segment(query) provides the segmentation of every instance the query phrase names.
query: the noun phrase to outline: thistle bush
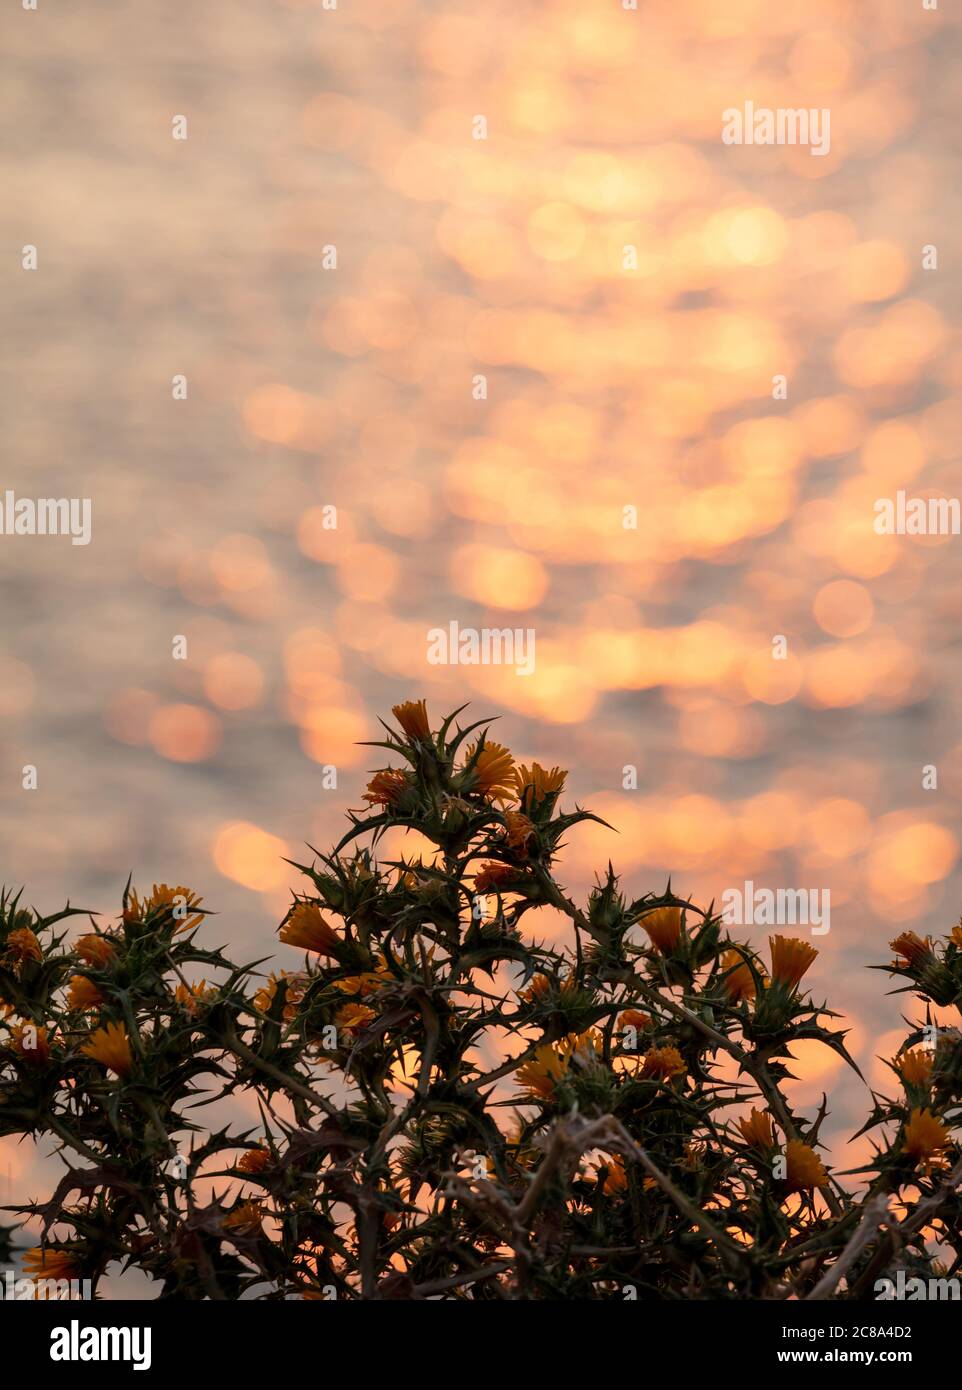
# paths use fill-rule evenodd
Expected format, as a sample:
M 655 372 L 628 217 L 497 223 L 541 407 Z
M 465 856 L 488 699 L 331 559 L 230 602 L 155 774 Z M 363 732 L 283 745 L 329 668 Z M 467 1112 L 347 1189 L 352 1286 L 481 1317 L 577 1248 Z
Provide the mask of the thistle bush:
M 813 1000 L 803 980 L 817 952 L 803 940 L 775 935 L 766 953 L 730 937 L 720 917 L 666 891 L 630 899 L 610 864 L 580 905 L 562 887 L 555 868 L 564 843 L 592 813 L 562 807 L 566 772 L 518 763 L 481 722 L 460 728 L 457 710 L 433 731 L 422 700 L 399 705 L 379 747 L 388 753 L 338 846 L 298 867 L 305 881 L 280 927 L 280 943 L 303 956 L 298 969 L 235 963 L 207 941 L 215 929 L 193 891 L 159 885 L 141 899 L 128 882 L 119 919 L 109 927 L 69 906 L 46 918 L 8 891 L 0 899 L 0 1135 L 31 1136 L 57 1148 L 65 1171 L 47 1200 L 19 1207 L 0 1237 L 0 1260 L 9 1257 L 23 1218 L 39 1218 L 41 1245 L 18 1254 L 27 1274 L 101 1280 L 107 1270 L 143 1270 L 162 1298 L 515 1299 L 873 1299 L 883 1278 L 952 1276 L 962 1264 L 960 1119 L 962 1033 L 933 1025 L 930 1005 L 962 1007 L 962 926 L 937 943 L 904 933 L 885 967 L 924 1007 L 892 1065 L 891 1097 L 872 1093 L 864 1129 L 875 1137 L 871 1163 L 843 1174 L 827 1170 L 818 1139 L 827 1108 L 801 1115 L 785 1096 L 793 1042 L 817 1038 L 854 1066 L 833 1013 Z M 261 1123 L 252 1130 L 204 1125 L 205 1106 L 240 1093 L 256 1096 Z M 394 826 L 417 832 L 435 851 L 393 861 L 377 858 L 381 836 Z M 545 944 L 542 908 L 562 914 L 568 931 Z

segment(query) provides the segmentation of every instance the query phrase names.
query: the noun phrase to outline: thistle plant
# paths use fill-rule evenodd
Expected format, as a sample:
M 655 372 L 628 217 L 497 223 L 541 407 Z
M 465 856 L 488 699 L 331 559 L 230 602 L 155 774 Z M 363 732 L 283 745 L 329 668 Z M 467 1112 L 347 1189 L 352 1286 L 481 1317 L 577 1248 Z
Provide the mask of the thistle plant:
M 899 1269 L 944 1278 L 962 1267 L 960 1112 L 962 1105 L 962 1032 L 933 1025 L 930 1007 L 962 1008 L 962 925 L 938 942 L 903 933 L 887 970 L 925 1009 L 892 1060 L 892 1096 L 866 1093 L 873 1159 L 857 1170 L 831 1171 L 819 1141 L 827 1107 L 801 1114 L 785 1095 L 794 1042 L 817 1038 L 856 1069 L 835 1014 L 812 998 L 804 979 L 818 953 L 803 940 L 775 935 L 765 948 L 732 938 L 719 916 L 667 890 L 632 898 L 610 863 L 580 904 L 557 877 L 562 846 L 593 813 L 565 805 L 565 771 L 523 764 L 489 735 L 490 720 L 460 727 L 457 710 L 434 729 L 421 700 L 398 705 L 378 747 L 384 755 L 341 841 L 327 854 L 313 851 L 278 936 L 292 963 L 236 962 L 208 942 L 218 929 L 193 891 L 159 884 L 141 898 L 127 882 L 118 919 L 107 925 L 69 905 L 50 918 L 25 907 L 22 892 L 0 896 L 0 1135 L 30 1136 L 59 1151 L 65 1172 L 47 1199 L 16 1208 L 0 1237 L 0 1260 L 15 1252 L 23 1219 L 38 1218 L 42 1243 L 19 1254 L 27 1272 L 101 1282 L 107 1271 L 142 1270 L 163 1298 L 550 1300 L 868 1298 Z M 206 1126 L 208 1105 L 254 1095 L 260 1122 L 253 1128 Z M 385 832 L 401 828 L 422 848 L 395 860 L 383 855 Z

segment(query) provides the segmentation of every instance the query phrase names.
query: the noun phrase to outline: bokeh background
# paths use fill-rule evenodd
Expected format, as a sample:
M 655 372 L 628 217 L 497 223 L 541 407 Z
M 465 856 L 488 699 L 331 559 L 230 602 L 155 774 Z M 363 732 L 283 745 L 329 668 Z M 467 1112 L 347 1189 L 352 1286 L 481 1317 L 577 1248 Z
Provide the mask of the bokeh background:
M 190 885 L 218 914 L 204 930 L 242 959 L 268 950 L 294 881 L 281 856 L 332 844 L 379 756 L 358 746 L 397 699 L 425 697 L 436 714 L 469 700 L 519 756 L 570 767 L 569 794 L 613 823 L 572 836 L 563 877 L 580 894 L 610 855 L 632 893 L 672 885 L 703 902 L 741 883 L 830 889 L 832 919 L 811 979 L 852 1022 L 852 1051 L 876 1084 L 903 1031 L 883 976 L 867 971 L 899 928 L 946 932 L 962 909 L 958 816 L 962 795 L 960 538 L 876 536 L 872 502 L 882 496 L 960 495 L 960 20 L 904 0 L 642 0 L 637 12 L 614 0 L 338 0 L 205 0 L 201 5 L 41 0 L 35 13 L 4 5 L 0 241 L 5 456 L 2 483 L 21 496 L 90 496 L 94 541 L 0 537 L 0 877 L 48 913 L 66 900 L 113 915 L 126 880 Z M 425 631 L 449 623 L 536 628 L 537 672 L 427 665 Z M 722 145 L 721 112 L 744 104 L 831 108 L 831 152 Z M 812 1104 L 828 1089 L 837 1162 L 866 1091 L 815 1043 L 799 1058 L 798 1098 Z M 56 1165 L 8 1141 L 0 1150 L 0 1200 L 36 1194 Z M 24 764 L 37 765 L 38 790 L 20 789 Z M 38 247 L 38 271 L 21 269 L 23 245 Z M 938 247 L 938 270 L 922 270 L 922 246 Z M 773 375 L 788 377 L 788 400 L 772 399 Z M 923 790 L 923 766 L 938 767 L 938 790 Z M 187 117 L 188 140 L 171 139 L 174 116 Z M 638 507 L 638 530 L 623 529 L 623 507 Z M 788 660 L 771 658 L 777 634 L 788 638 Z M 637 247 L 638 270 L 622 269 L 625 245 Z M 625 766 L 638 768 L 638 790 L 623 790 Z

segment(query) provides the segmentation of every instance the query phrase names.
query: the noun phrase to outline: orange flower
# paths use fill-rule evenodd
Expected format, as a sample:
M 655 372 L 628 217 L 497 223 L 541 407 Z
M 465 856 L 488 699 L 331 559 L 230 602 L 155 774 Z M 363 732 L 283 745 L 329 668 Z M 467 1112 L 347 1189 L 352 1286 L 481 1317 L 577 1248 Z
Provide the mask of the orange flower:
M 73 948 L 74 952 L 91 967 L 98 969 L 105 969 L 112 963 L 116 956 L 116 949 L 108 937 L 94 933 L 90 933 L 79 938 Z
M 677 944 L 681 934 L 681 908 L 669 906 L 660 908 L 647 913 L 641 920 L 641 925 L 648 934 L 654 946 L 663 954 L 668 955 Z
M 478 753 L 479 739 L 466 750 L 466 767 L 470 765 L 477 752 L 477 760 L 473 769 L 473 783 L 468 790 L 496 800 L 505 800 L 514 793 L 515 762 L 510 750 L 496 742 L 485 742 Z
M 91 1033 L 89 1040 L 80 1050 L 84 1054 L 101 1063 L 109 1070 L 121 1077 L 128 1075 L 132 1065 L 132 1057 L 128 1036 L 123 1025 L 115 1022 L 107 1024 Z
M 543 1099 L 549 1099 L 553 1093 L 556 1085 L 564 1076 L 568 1067 L 567 1059 L 559 1054 L 550 1044 L 543 1044 L 536 1049 L 534 1057 L 519 1068 L 516 1075 L 519 1083 L 533 1096 Z
M 365 1005 L 350 1003 L 343 1006 L 335 1016 L 335 1023 L 339 1031 L 342 1031 L 357 1035 L 377 1017 L 374 1010 Z
M 250 1235 L 261 1232 L 262 1226 L 262 1209 L 259 1203 L 251 1201 L 245 1201 L 237 1206 L 223 1221 L 224 1229 L 236 1232 L 237 1234 Z
M 392 713 L 407 736 L 413 741 L 430 740 L 430 728 L 425 699 L 417 701 L 407 701 L 392 707 Z
M 583 1061 L 598 1057 L 601 1045 L 600 1036 L 595 1029 L 579 1034 L 569 1034 L 554 1047 L 549 1044 L 542 1044 L 536 1049 L 534 1058 L 521 1066 L 516 1073 L 518 1082 L 533 1096 L 543 1099 L 550 1099 L 557 1084 L 566 1074 L 576 1058 Z
M 775 1143 L 771 1117 L 765 1112 L 752 1108 L 749 1116 L 739 1118 L 737 1122 L 739 1128 L 746 1143 L 753 1147 L 764 1150 L 773 1148 Z
M 756 985 L 750 969 L 742 955 L 733 949 L 724 954 L 722 965 L 726 973 L 722 981 L 723 986 L 733 1001 L 737 1003 L 743 1000 L 753 1000 L 756 995 Z
M 268 1148 L 260 1143 L 257 1147 L 246 1151 L 236 1165 L 238 1171 L 250 1174 L 258 1174 L 264 1171 L 273 1164 L 273 1158 Z
M 518 876 L 518 870 L 511 866 L 495 862 L 487 862 L 482 864 L 481 868 L 476 872 L 474 885 L 476 893 L 483 894 L 489 892 L 503 892 L 508 888 L 510 881 L 516 880 Z
M 315 904 L 300 902 L 295 905 L 281 929 L 279 938 L 281 942 L 306 950 L 329 956 L 335 955 L 339 940 L 335 931 L 323 917 L 321 911 Z
M 286 980 L 287 988 L 283 1016 L 286 1022 L 292 1021 L 296 1014 L 309 982 L 308 977 L 300 972 L 290 972 L 282 971 L 279 976 L 272 972 L 267 982 L 254 993 L 252 1000 L 255 1007 L 262 1013 L 268 1013 L 280 982 Z
M 504 814 L 506 829 L 505 843 L 511 849 L 521 852 L 523 856 L 527 854 L 529 840 L 535 833 L 535 827 L 528 817 L 520 812 L 508 810 Z
M 252 996 L 252 1003 L 259 1012 L 267 1013 L 275 995 L 278 981 L 278 977 L 272 972 L 267 983 L 259 987 Z
M 890 943 L 890 947 L 899 956 L 903 958 L 897 962 L 898 967 L 916 965 L 922 962 L 927 956 L 931 955 L 931 942 L 929 938 L 922 939 L 914 932 L 908 931 L 901 934 Z
M 10 932 L 6 940 L 6 946 L 5 959 L 14 966 L 21 967 L 29 960 L 40 962 L 42 958 L 42 950 L 38 938 L 30 928 L 19 928 Z
M 789 1194 L 825 1186 L 828 1182 L 828 1175 L 819 1157 L 811 1147 L 798 1140 L 792 1140 L 786 1145 L 785 1154 L 786 1175 L 784 1180 Z
M 673 1046 L 659 1049 L 651 1049 L 644 1057 L 640 1074 L 642 1079 L 668 1080 L 675 1075 L 683 1075 L 686 1071 L 685 1063 L 679 1052 Z
M 203 900 L 195 895 L 192 890 L 182 886 L 170 887 L 164 883 L 154 884 L 151 894 L 140 903 L 137 893 L 131 890 L 128 896 L 128 905 L 123 914 L 124 921 L 130 923 L 141 923 L 152 913 L 158 924 L 168 924 L 172 919 L 178 922 L 174 935 L 187 931 L 202 924 L 204 913 L 192 913 L 192 909 L 199 907 Z
M 395 769 L 384 769 L 376 772 L 369 783 L 363 799 L 373 805 L 390 806 L 396 805 L 408 786 L 408 778 L 403 771 Z
M 39 1247 L 25 1250 L 23 1258 L 23 1272 L 26 1277 L 37 1282 L 41 1279 L 68 1280 L 79 1277 L 79 1268 L 75 1256 L 68 1251 Z
M 686 1145 L 684 1158 L 685 1166 L 696 1171 L 701 1165 L 707 1151 L 707 1143 L 702 1140 L 692 1140 Z
M 920 1049 L 905 1052 L 893 1061 L 893 1065 L 904 1083 L 916 1085 L 926 1084 L 931 1077 L 933 1062 L 931 1055 Z
M 621 1014 L 618 1021 L 619 1027 L 623 1029 L 629 1027 L 634 1028 L 638 1031 L 647 1030 L 651 1025 L 651 1018 L 639 1010 L 629 1009 Z
M 10 1046 L 26 1061 L 39 1066 L 46 1063 L 50 1055 L 50 1047 L 46 1028 L 37 1026 L 27 1021 L 13 1026 Z
M 552 989 L 552 980 L 544 974 L 540 974 L 533 977 L 529 986 L 525 989 L 519 992 L 519 998 L 529 1003 L 544 1002 L 550 997 Z M 557 989 L 560 997 L 559 1002 L 563 1002 L 563 997 L 577 991 L 577 983 L 569 976 L 558 980 Z
M 103 1003 L 103 996 L 97 986 L 83 975 L 75 974 L 70 978 L 66 1001 L 68 1009 L 79 1011 L 85 1011 L 93 1009 Z
M 379 971 L 375 972 L 368 972 L 343 978 L 334 982 L 334 987 L 349 995 L 357 995 L 363 998 L 383 987 L 390 976 L 390 972 Z
M 529 767 L 520 763 L 515 769 L 513 779 L 515 791 L 524 810 L 528 810 L 562 789 L 568 772 L 555 766 L 549 771 L 544 769 L 536 761 Z
M 769 938 L 772 961 L 771 973 L 773 981 L 784 985 L 791 989 L 797 988 L 806 972 L 818 955 L 818 951 L 801 939 L 782 936 L 774 936 Z
M 920 1162 L 928 1162 L 938 1155 L 949 1144 L 949 1131 L 942 1121 L 929 1109 L 912 1109 L 910 1118 L 905 1127 L 903 1141 L 903 1151 Z
M 615 1156 L 605 1157 L 598 1167 L 599 1176 L 602 1168 L 607 1168 L 607 1173 L 603 1187 L 604 1195 L 613 1196 L 627 1189 L 628 1181 L 623 1159 L 619 1156 Z
M 174 994 L 175 1001 L 192 1017 L 196 1017 L 200 1006 L 216 997 L 217 991 L 215 987 L 206 985 L 206 979 L 187 987 L 184 983 L 179 983 L 176 988 Z
M 958 947 L 962 949 L 962 923 L 953 927 L 950 936 L 951 941 Z

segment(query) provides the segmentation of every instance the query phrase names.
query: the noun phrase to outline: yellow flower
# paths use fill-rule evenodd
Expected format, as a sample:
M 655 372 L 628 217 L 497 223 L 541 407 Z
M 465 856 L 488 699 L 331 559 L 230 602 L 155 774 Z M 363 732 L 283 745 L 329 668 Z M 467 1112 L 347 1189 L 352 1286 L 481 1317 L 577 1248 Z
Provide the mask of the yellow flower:
M 890 947 L 900 957 L 904 958 L 895 963 L 900 967 L 917 965 L 931 954 L 931 942 L 929 938 L 922 939 L 914 932 L 908 931 L 901 934 L 890 943 Z
M 125 923 L 143 922 L 149 914 L 154 913 L 158 923 L 167 924 L 172 920 L 176 921 L 175 935 L 201 925 L 204 913 L 193 913 L 192 909 L 199 907 L 203 900 L 195 895 L 192 890 L 182 886 L 170 887 L 163 883 L 153 885 L 152 893 L 141 904 L 135 891 L 131 890 L 128 896 L 128 905 L 123 915 Z
M 425 699 L 417 701 L 407 701 L 393 707 L 392 712 L 397 721 L 407 736 L 413 741 L 430 740 L 430 728 Z
M 282 980 L 287 982 L 287 988 L 283 1013 L 284 1020 L 288 1022 L 292 1021 L 306 990 L 309 979 L 303 973 L 282 971 L 280 976 L 272 972 L 267 982 L 254 993 L 252 1001 L 256 1009 L 265 1014 L 269 1012 L 278 987 Z
M 658 1049 L 651 1049 L 644 1057 L 640 1074 L 642 1079 L 669 1080 L 672 1076 L 685 1074 L 686 1069 L 684 1061 L 677 1049 L 669 1047 Z
M 476 893 L 482 894 L 490 892 L 502 892 L 506 890 L 510 882 L 517 879 L 519 871 L 512 866 L 494 862 L 485 862 L 476 873 L 474 886 Z
M 921 1109 L 912 1109 L 910 1118 L 905 1127 L 903 1139 L 903 1151 L 920 1162 L 927 1162 L 939 1155 L 949 1142 L 949 1131 L 942 1121 L 927 1108 Z
M 920 1049 L 908 1051 L 893 1060 L 893 1065 L 904 1083 L 918 1085 L 927 1083 L 931 1077 L 933 1062 L 931 1055 Z
M 533 1003 L 544 1000 L 550 994 L 551 983 L 550 978 L 542 973 L 533 977 L 528 987 L 519 992 L 519 998 L 529 1003 Z
M 652 1020 L 647 1014 L 635 1009 L 628 1009 L 619 1016 L 618 1025 L 621 1029 L 632 1027 L 639 1031 L 647 1030 L 651 1025 Z
M 951 929 L 950 939 L 957 947 L 962 948 L 962 921 Z
M 25 1061 L 38 1066 L 46 1063 L 50 1055 L 50 1047 L 46 1028 L 37 1026 L 27 1021 L 13 1026 L 9 1046 L 21 1056 Z
M 746 1143 L 753 1147 L 763 1150 L 773 1148 L 775 1142 L 771 1117 L 765 1112 L 752 1108 L 749 1116 L 739 1118 L 737 1122 L 739 1128 Z
M 19 928 L 10 932 L 6 940 L 5 960 L 14 967 L 21 968 L 29 960 L 39 963 L 42 959 L 42 951 L 39 940 L 33 931 L 28 928 Z
M 84 1054 L 99 1062 L 122 1078 L 131 1070 L 132 1058 L 128 1036 L 123 1025 L 115 1022 L 107 1024 L 91 1033 L 89 1040 L 80 1050 Z
M 544 1002 L 550 997 L 552 989 L 552 980 L 544 974 L 538 974 L 532 978 L 531 982 L 527 988 L 519 992 L 519 998 L 529 1003 Z M 563 1004 L 565 995 L 570 995 L 577 991 L 578 985 L 571 977 L 567 976 L 558 980 L 557 987 L 559 1002 Z
M 376 972 L 368 972 L 343 978 L 334 982 L 335 988 L 349 995 L 357 995 L 363 998 L 383 987 L 386 982 L 384 972 L 380 970 Z M 389 970 L 386 978 L 390 978 Z
M 66 1001 L 68 1009 L 80 1011 L 85 1011 L 98 1007 L 103 1001 L 103 996 L 98 988 L 88 979 L 84 975 L 76 974 L 70 978 Z
M 668 955 L 677 944 L 681 934 L 681 908 L 669 906 L 653 910 L 645 915 L 641 920 L 641 925 L 648 934 L 654 946 L 663 954 Z
M 583 1060 L 599 1055 L 601 1047 L 601 1039 L 596 1030 L 588 1030 L 580 1034 L 569 1034 L 556 1045 L 542 1044 L 536 1049 L 534 1058 L 521 1066 L 516 1073 L 518 1082 L 532 1095 L 542 1099 L 550 1099 L 558 1082 L 568 1073 L 574 1058 L 579 1057 Z
M 477 760 L 473 769 L 473 783 L 469 789 L 484 796 L 497 800 L 507 799 L 514 794 L 515 762 L 510 750 L 496 742 L 486 742 L 478 753 L 479 739 L 466 750 L 466 765 L 469 767 L 477 752 Z
M 543 1099 L 549 1099 L 553 1093 L 556 1085 L 564 1076 L 568 1067 L 567 1059 L 559 1054 L 550 1044 L 543 1044 L 536 1049 L 534 1057 L 519 1068 L 517 1072 L 517 1080 L 531 1095 Z
M 707 1143 L 703 1140 L 692 1140 L 686 1145 L 684 1159 L 685 1166 L 695 1171 L 700 1167 L 707 1152 Z
M 782 936 L 774 936 L 769 938 L 772 962 L 771 972 L 773 981 L 793 989 L 797 988 L 805 974 L 818 955 L 818 951 L 801 939 Z
M 39 1247 L 25 1250 L 23 1258 L 23 1272 L 26 1277 L 36 1281 L 41 1279 L 64 1280 L 76 1279 L 79 1275 L 79 1267 L 75 1257 L 68 1251 Z
M 374 805 L 389 806 L 396 805 L 408 786 L 408 778 L 403 771 L 395 769 L 384 769 L 376 772 L 369 783 L 363 799 Z
M 87 964 L 96 969 L 105 969 L 112 963 L 116 956 L 115 947 L 108 937 L 93 933 L 85 935 L 78 939 L 73 948 L 74 952 Z
M 339 1031 L 344 1031 L 356 1035 L 372 1022 L 376 1017 L 375 1011 L 366 1005 L 350 1003 L 343 1006 L 335 1016 L 335 1023 Z
M 735 1004 L 744 1000 L 753 1000 L 756 995 L 756 984 L 748 965 L 741 954 L 733 949 L 724 954 L 722 965 L 726 975 L 721 983 Z
M 623 1159 L 617 1155 L 609 1157 L 605 1157 L 598 1167 L 599 1177 L 601 1168 L 607 1168 L 607 1173 L 603 1187 L 604 1195 L 613 1196 L 627 1189 L 628 1180 Z
M 217 995 L 216 987 L 206 985 L 206 979 L 187 987 L 183 982 L 177 985 L 174 995 L 175 1001 L 192 1017 L 196 1017 L 201 1004 L 207 1003 Z
M 339 940 L 335 931 L 323 917 L 321 911 L 315 904 L 300 902 L 295 905 L 281 929 L 279 938 L 281 942 L 306 950 L 329 956 L 335 955 Z
M 520 812 L 508 810 L 504 814 L 506 826 L 505 844 L 510 848 L 518 852 L 522 858 L 527 856 L 529 839 L 535 834 L 535 827 L 528 817 Z
M 529 767 L 520 763 L 516 768 L 513 777 L 514 787 L 520 803 L 526 811 L 562 789 L 568 772 L 555 767 L 549 771 L 544 769 L 536 761 Z
M 259 1203 L 251 1201 L 245 1201 L 237 1206 L 223 1221 L 224 1229 L 248 1235 L 259 1233 L 262 1227 L 262 1209 Z
M 268 1148 L 264 1144 L 260 1144 L 255 1148 L 246 1151 L 236 1165 L 238 1171 L 251 1174 L 257 1174 L 262 1172 L 273 1164 L 273 1158 Z
M 798 1140 L 792 1140 L 786 1145 L 785 1154 L 786 1173 L 784 1181 L 789 1194 L 825 1186 L 828 1182 L 828 1175 L 819 1157 L 811 1147 Z

